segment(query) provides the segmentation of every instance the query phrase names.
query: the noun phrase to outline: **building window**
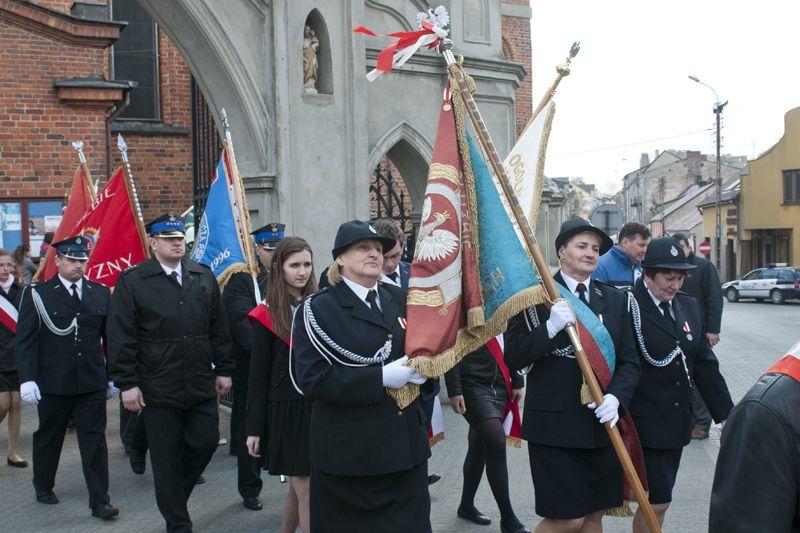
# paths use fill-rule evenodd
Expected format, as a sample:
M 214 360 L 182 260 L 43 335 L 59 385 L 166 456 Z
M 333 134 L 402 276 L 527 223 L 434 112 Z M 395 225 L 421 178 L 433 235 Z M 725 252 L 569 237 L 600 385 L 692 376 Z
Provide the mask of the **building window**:
M 40 199 L 29 199 L 0 199 L 0 247 L 12 252 L 16 247 L 24 244 L 30 246 L 31 257 L 39 258 L 41 245 L 47 232 L 55 232 L 61 220 L 64 204 L 62 198 L 52 199 Z
M 796 170 L 783 170 L 783 185 L 784 197 L 783 204 L 800 204 L 800 170 L 794 169 Z
M 136 0 L 112 0 L 112 20 L 128 22 L 128 26 L 114 44 L 111 53 L 111 63 L 112 77 L 117 80 L 131 80 L 137 82 L 137 86 L 131 92 L 129 105 L 120 115 L 120 119 L 139 120 L 160 120 L 160 78 L 158 64 L 158 34 L 156 22 L 139 4 Z

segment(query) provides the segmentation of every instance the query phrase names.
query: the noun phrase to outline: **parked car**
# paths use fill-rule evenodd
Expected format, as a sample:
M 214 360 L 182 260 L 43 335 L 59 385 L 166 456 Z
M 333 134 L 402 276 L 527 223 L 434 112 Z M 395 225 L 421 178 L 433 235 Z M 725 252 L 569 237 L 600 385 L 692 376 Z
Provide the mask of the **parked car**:
M 777 264 L 753 270 L 740 279 L 727 282 L 722 285 L 722 289 L 728 301 L 733 303 L 742 298 L 752 298 L 759 302 L 768 299 L 777 304 L 783 304 L 786 299 L 800 299 L 800 267 L 791 267 L 781 264 Z

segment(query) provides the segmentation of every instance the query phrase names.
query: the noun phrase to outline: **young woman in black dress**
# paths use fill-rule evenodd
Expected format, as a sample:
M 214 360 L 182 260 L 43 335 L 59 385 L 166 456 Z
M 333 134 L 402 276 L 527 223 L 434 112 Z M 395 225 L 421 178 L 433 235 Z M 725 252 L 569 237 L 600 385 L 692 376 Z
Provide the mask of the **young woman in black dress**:
M 316 291 L 316 283 L 313 268 L 312 250 L 305 240 L 295 237 L 287 237 L 277 244 L 270 269 L 271 275 L 267 290 L 266 303 L 262 303 L 249 314 L 253 328 L 253 343 L 248 387 L 247 416 L 247 449 L 252 456 L 259 457 L 264 449 L 264 464 L 271 474 L 290 476 L 289 488 L 285 501 L 281 533 L 293 533 L 299 525 L 304 533 L 309 533 L 309 477 L 310 473 L 309 432 L 312 404 L 296 391 L 289 375 L 289 339 L 291 334 L 292 314 L 300 300 Z

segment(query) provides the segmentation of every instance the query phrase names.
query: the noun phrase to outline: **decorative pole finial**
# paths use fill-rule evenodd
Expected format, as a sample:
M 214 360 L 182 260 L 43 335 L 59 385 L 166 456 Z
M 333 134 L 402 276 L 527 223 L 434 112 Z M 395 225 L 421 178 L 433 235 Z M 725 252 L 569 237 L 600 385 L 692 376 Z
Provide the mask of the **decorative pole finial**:
M 118 134 L 117 143 L 118 148 L 122 155 L 123 161 L 124 159 L 127 163 L 127 146 L 121 134 Z
M 84 143 L 81 141 L 74 141 L 71 143 L 73 148 L 78 152 L 79 159 L 82 164 L 86 164 L 86 159 L 83 150 Z
M 225 131 L 229 130 L 229 125 L 226 112 L 224 108 L 221 108 L 221 116 L 223 124 L 223 127 Z
M 568 56 L 563 64 L 556 67 L 557 72 L 560 76 L 564 77 L 570 75 L 570 65 L 573 58 L 579 53 L 580 49 L 580 41 L 575 41 L 572 45 Z

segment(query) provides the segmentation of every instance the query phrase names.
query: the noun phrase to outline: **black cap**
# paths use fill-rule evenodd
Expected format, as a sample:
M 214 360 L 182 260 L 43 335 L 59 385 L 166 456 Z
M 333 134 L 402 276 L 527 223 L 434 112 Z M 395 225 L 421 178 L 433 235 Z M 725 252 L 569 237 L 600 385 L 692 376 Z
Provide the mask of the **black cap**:
M 576 216 L 562 223 L 557 237 L 555 243 L 556 252 L 574 235 L 585 232 L 591 232 L 596 234 L 600 240 L 600 255 L 605 254 L 613 246 L 613 242 L 607 234 L 599 228 L 595 227 L 587 220 Z
M 58 253 L 68 258 L 78 260 L 87 260 L 88 258 L 89 241 L 84 237 L 80 235 L 51 244 Z
M 251 232 L 255 243 L 261 245 L 265 248 L 274 250 L 278 242 L 284 238 L 285 234 L 285 224 L 274 222 L 266 225 Z
M 145 227 L 148 234 L 153 237 L 185 237 L 185 224 L 183 218 L 171 212 L 169 212 L 160 216 L 148 223 Z
M 661 237 L 651 240 L 649 243 L 641 266 L 647 268 L 653 268 L 679 270 L 688 270 L 695 269 L 696 266 L 688 262 L 682 247 L 673 237 Z
M 364 240 L 372 239 L 380 241 L 383 247 L 385 253 L 396 245 L 396 240 L 392 238 L 380 235 L 368 222 L 364 221 L 352 220 L 341 224 L 338 230 L 331 256 L 335 259 L 350 246 Z

